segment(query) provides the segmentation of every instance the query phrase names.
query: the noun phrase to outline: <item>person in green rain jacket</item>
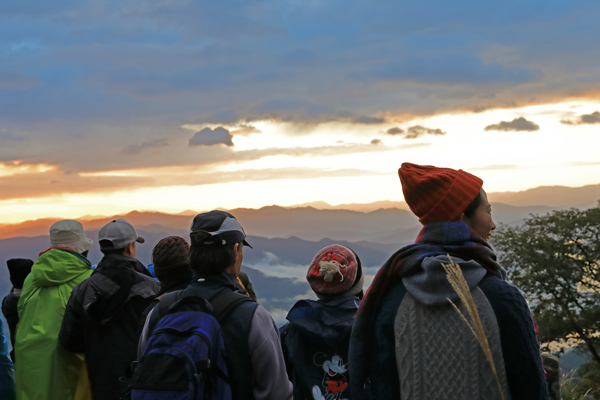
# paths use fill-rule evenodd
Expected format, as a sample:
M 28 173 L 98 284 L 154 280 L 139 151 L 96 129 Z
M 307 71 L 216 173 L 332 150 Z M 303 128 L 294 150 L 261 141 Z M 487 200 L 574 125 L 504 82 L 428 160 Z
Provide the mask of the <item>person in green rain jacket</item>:
M 18 306 L 19 321 L 16 332 L 15 354 L 16 360 L 16 384 L 17 400 L 71 400 L 76 392 L 80 371 L 83 366 L 83 355 L 69 352 L 60 346 L 58 336 L 66 306 L 73 288 L 91 275 L 92 271 L 90 262 L 86 257 L 93 241 L 86 237 L 82 224 L 72 219 L 55 222 L 50 229 L 51 248 L 41 253 L 33 265 L 32 271 L 25 280 Z

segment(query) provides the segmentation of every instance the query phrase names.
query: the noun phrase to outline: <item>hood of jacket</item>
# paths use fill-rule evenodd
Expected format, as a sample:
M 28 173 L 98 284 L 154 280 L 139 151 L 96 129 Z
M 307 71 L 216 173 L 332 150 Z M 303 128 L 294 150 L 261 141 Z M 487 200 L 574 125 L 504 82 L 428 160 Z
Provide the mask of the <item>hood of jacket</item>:
M 289 312 L 286 318 L 290 323 L 300 331 L 301 335 L 305 337 L 312 342 L 317 344 L 324 341 L 330 348 L 335 348 L 340 339 L 350 334 L 352 329 L 356 313 L 360 304 L 360 300 L 355 296 L 348 297 L 340 297 L 328 300 L 302 300 L 296 303 Z
M 137 259 L 121 255 L 114 255 L 110 254 L 103 258 L 90 278 L 88 283 L 92 289 L 84 300 L 83 309 L 91 319 L 102 325 L 119 316 L 124 305 L 133 297 L 152 298 L 156 296 L 160 289 L 160 283 L 151 277 L 147 270 Z
M 437 306 L 449 304 L 447 298 L 455 302 L 459 297 L 447 279 L 446 274 L 442 264 L 448 264 L 449 260 L 447 255 L 440 255 L 424 258 L 417 273 L 408 277 L 403 278 L 402 281 L 408 292 L 418 301 L 424 305 L 429 306 Z M 451 256 L 453 262 L 459 265 L 470 290 L 474 289 L 484 277 L 487 273 L 486 269 L 474 260 L 466 261 L 460 258 Z
M 30 274 L 33 286 L 39 287 L 56 286 L 72 280 L 84 273 L 89 272 L 91 268 L 91 262 L 83 255 L 73 250 L 65 248 L 50 248 L 41 254 L 34 263 Z

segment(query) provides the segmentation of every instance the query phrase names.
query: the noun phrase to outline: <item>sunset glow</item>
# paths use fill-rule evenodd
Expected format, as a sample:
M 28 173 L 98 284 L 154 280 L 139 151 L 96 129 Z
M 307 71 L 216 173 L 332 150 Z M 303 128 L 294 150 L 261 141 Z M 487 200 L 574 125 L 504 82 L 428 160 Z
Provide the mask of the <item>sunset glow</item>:
M 397 2 L 274 2 L 263 0 L 246 4 L 175 2 L 126 2 L 99 7 L 93 2 L 57 2 L 39 9 L 18 5 L 0 11 L 0 225 L 45 217 L 124 214 L 135 209 L 171 212 L 276 205 L 287 206 L 319 201 L 337 204 L 403 200 L 396 169 L 405 161 L 464 169 L 483 178 L 487 192 L 519 191 L 546 185 L 582 186 L 600 183 L 600 72 L 594 48 L 600 29 L 595 16 L 600 9 L 598 2 L 488 4 L 466 1 L 425 4 Z

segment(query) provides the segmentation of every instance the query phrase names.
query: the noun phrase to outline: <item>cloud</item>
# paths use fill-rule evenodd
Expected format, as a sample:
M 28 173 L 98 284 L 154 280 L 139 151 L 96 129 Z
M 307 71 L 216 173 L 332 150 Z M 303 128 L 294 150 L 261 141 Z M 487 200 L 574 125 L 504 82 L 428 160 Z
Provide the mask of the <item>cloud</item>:
M 242 124 L 236 129 L 230 132 L 232 136 L 237 135 L 248 135 L 258 133 L 262 133 L 262 131 L 251 125 L 246 125 Z
M 402 129 L 398 127 L 393 127 L 395 128 L 391 128 L 386 131 L 387 134 L 394 135 L 403 134 L 405 131 Z
M 539 14 L 534 3 L 485 3 L 481 8 L 491 19 L 473 18 L 473 5 L 468 2 L 435 2 L 433 15 L 417 3 L 378 2 L 376 7 L 366 2 L 280 2 L 274 0 L 201 2 L 177 1 L 119 3 L 114 7 L 98 7 L 96 2 L 64 0 L 55 5 L 0 2 L 0 42 L 2 59 L 0 73 L 0 120 L 11 136 L 2 135 L 0 159 L 46 162 L 79 172 L 175 165 L 201 165 L 222 162 L 233 154 L 232 136 L 252 133 L 252 129 L 234 128 L 241 122 L 259 126 L 257 120 L 291 121 L 295 125 L 336 121 L 374 124 L 430 115 L 548 103 L 576 97 L 595 98 L 600 91 L 600 55 L 590 51 L 600 33 L 600 26 L 594 17 L 600 12 L 600 2 L 561 2 Z M 212 128 L 220 125 L 230 129 L 229 136 L 215 142 L 227 144 L 207 146 L 207 138 L 197 137 L 189 147 L 191 134 L 176 127 L 199 121 Z M 154 137 L 168 139 L 169 147 L 151 148 L 142 146 Z M 161 157 L 144 157 L 152 151 L 161 151 Z M 396 23 L 398 14 L 403 15 L 403 24 Z M 372 152 L 385 146 L 369 146 Z M 120 150 L 135 156 L 124 157 Z
M 155 139 L 145 140 L 138 144 L 132 144 L 124 147 L 121 151 L 122 154 L 130 155 L 139 153 L 143 150 L 149 148 L 164 147 L 169 145 L 168 139 Z
M 489 165 L 477 167 L 470 167 L 469 170 L 504 170 L 515 169 L 520 168 L 520 166 L 512 164 L 492 164 L 494 165 Z
M 352 122 L 358 124 L 377 124 L 384 123 L 385 119 L 383 118 L 367 116 L 360 116 L 353 119 Z
M 374 171 L 348 168 L 346 169 L 330 170 L 303 168 L 248 169 L 216 174 L 212 172 L 199 172 L 194 168 L 182 173 L 176 170 L 169 174 L 157 169 L 148 170 L 146 174 L 136 171 L 135 175 L 126 176 L 121 173 L 117 175 L 99 175 L 79 174 L 73 171 L 52 170 L 35 173 L 18 173 L 7 176 L 0 176 L 0 200 L 49 196 L 59 193 L 102 193 L 119 190 L 128 190 L 138 188 L 159 187 L 176 185 L 189 186 L 205 185 L 244 181 L 259 181 L 283 179 L 312 179 L 317 176 L 326 177 L 371 176 Z
M 596 111 L 590 114 L 584 114 L 578 117 L 577 119 L 573 120 L 565 120 L 567 119 L 560 120 L 560 123 L 568 125 L 594 124 L 600 123 L 600 111 Z
M 376 138 L 370 141 L 372 142 L 369 142 L 373 145 L 378 145 L 382 143 L 381 139 Z
M 600 165 L 600 161 L 580 161 L 578 162 L 571 162 L 570 165 L 575 166 L 587 166 Z
M 37 77 L 29 76 L 19 71 L 10 70 L 5 68 L 0 65 L 0 88 L 5 89 L 26 89 L 35 85 L 40 85 L 44 82 Z
M 152 186 L 153 179 L 149 177 L 131 176 L 101 176 L 89 177 L 81 176 L 73 171 L 48 170 L 50 171 L 31 173 L 19 173 L 7 176 L 0 176 L 0 200 L 46 196 L 68 193 L 94 193 L 122 189 Z
M 207 127 L 196 133 L 189 141 L 189 146 L 210 146 L 214 145 L 223 144 L 227 146 L 233 146 L 232 136 L 228 130 L 222 127 L 218 127 L 213 130 L 213 129 Z
M 22 141 L 26 140 L 26 138 L 22 136 L 15 135 L 10 132 L 9 131 L 0 129 L 0 140 L 5 141 Z
M 500 123 L 496 124 L 489 125 L 484 128 L 485 131 L 537 131 L 541 128 L 536 123 L 527 120 L 523 117 L 518 117 L 509 122 L 510 121 L 501 121 Z
M 415 139 L 421 136 L 426 134 L 431 135 L 444 135 L 447 133 L 439 129 L 433 129 L 425 127 L 418 125 L 407 128 L 407 133 L 404 139 Z
M 410 81 L 428 83 L 437 83 L 449 85 L 456 84 L 524 83 L 541 80 L 543 74 L 540 69 L 517 66 L 508 67 L 499 63 L 484 64 L 480 58 L 472 54 L 460 54 L 413 56 L 391 61 L 381 67 L 361 72 L 354 72 L 349 75 L 360 80 L 367 79 Z

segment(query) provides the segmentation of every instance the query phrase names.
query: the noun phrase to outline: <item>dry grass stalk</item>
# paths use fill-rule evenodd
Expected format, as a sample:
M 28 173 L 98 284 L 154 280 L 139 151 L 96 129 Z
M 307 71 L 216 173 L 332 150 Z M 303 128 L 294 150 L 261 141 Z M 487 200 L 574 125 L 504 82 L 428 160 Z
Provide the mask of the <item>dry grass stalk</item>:
M 470 322 L 454 303 L 449 298 L 448 300 L 467 324 L 479 343 L 490 365 L 492 370 L 500 392 L 501 398 L 505 400 L 500 381 L 496 370 L 495 365 L 486 335 L 474 301 L 467 283 L 459 266 L 453 262 L 450 256 L 448 255 L 450 263 L 442 265 L 447 274 L 447 278 L 460 299 L 467 309 L 471 321 Z

